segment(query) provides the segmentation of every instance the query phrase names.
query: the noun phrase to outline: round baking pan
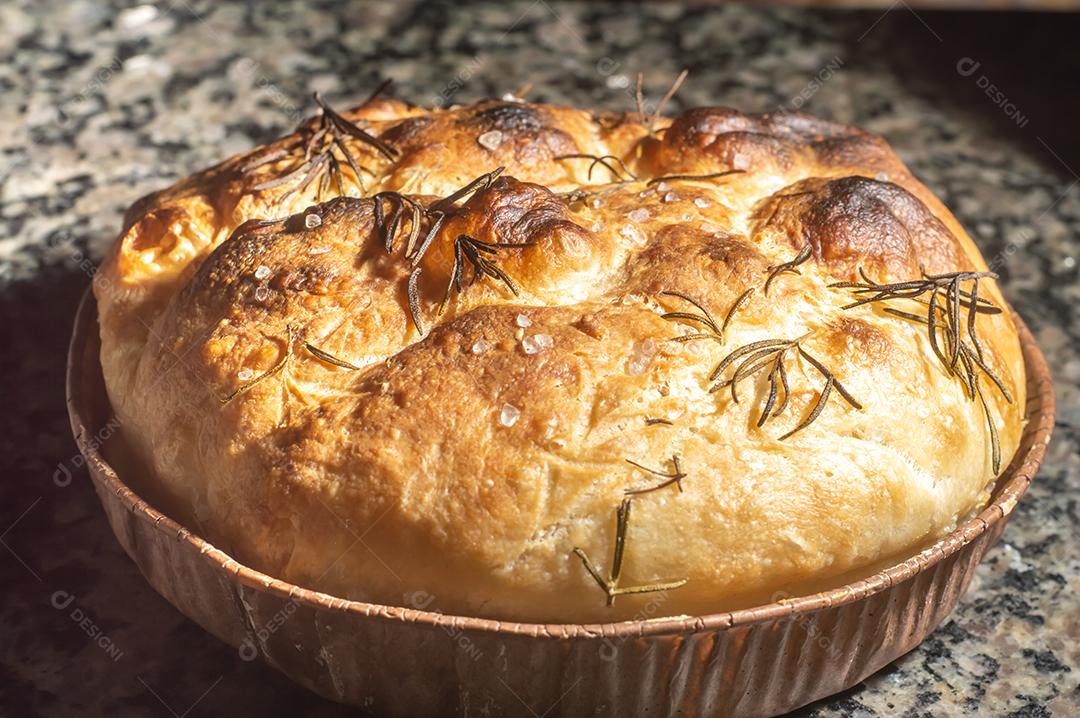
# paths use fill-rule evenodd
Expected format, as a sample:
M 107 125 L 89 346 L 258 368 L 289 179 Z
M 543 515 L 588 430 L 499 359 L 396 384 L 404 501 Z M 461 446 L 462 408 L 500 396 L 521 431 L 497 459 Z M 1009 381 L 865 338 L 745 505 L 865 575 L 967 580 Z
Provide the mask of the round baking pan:
M 240 564 L 140 498 L 102 457 L 114 428 L 103 382 L 95 300 L 87 291 L 77 315 L 68 361 L 67 402 L 73 431 L 115 535 L 152 586 L 184 614 L 238 650 L 241 659 L 257 657 L 318 694 L 383 715 L 414 715 L 769 716 L 784 713 L 852 686 L 918 645 L 949 613 L 970 582 L 978 563 L 998 537 L 1041 463 L 1053 427 L 1054 397 L 1048 368 L 1028 329 L 1014 312 L 1027 370 L 1026 426 L 1016 456 L 996 482 L 989 504 L 975 517 L 926 549 L 865 579 L 813 595 L 783 598 L 759 607 L 718 614 L 591 625 L 511 623 L 345 600 L 290 584 Z M 404 606 L 430 607 L 434 597 L 419 593 L 401 597 Z

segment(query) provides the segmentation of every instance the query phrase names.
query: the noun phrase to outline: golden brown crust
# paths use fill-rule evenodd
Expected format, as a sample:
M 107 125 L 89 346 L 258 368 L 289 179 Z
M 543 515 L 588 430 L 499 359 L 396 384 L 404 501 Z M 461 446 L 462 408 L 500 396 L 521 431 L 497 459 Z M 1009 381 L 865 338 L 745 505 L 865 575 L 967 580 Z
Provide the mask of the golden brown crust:
M 133 206 L 117 243 L 96 280 L 106 384 L 127 438 L 192 526 L 241 560 L 279 577 L 340 595 L 393 604 L 421 589 L 444 611 L 517 620 L 596 621 L 631 618 L 652 601 L 665 615 L 722 610 L 840 581 L 939 537 L 976 506 L 995 471 L 983 407 L 932 347 L 926 325 L 883 311 L 926 309 L 909 299 L 844 309 L 857 295 L 837 281 L 899 282 L 939 273 L 986 269 L 978 250 L 944 207 L 906 170 L 884 141 L 859 130 L 793 113 L 751 116 L 726 108 L 700 108 L 657 122 L 653 132 L 634 115 L 597 115 L 571 108 L 502 100 L 431 111 L 380 98 L 344 115 L 393 151 L 348 136 L 362 177 L 343 164 L 344 198 L 313 183 L 274 182 L 303 163 L 302 147 L 319 124 L 194 176 Z M 1011 402 L 977 369 L 1006 464 L 1020 439 L 1024 367 L 1009 314 L 977 314 L 980 361 L 1001 380 Z M 768 339 L 800 340 L 782 357 L 791 389 L 783 410 L 758 426 L 770 389 L 767 370 L 738 383 L 736 399 L 714 368 L 739 346 Z M 610 572 L 616 509 L 630 491 L 663 484 L 676 455 L 685 477 L 634 497 L 620 586 L 687 578 L 686 585 L 662 593 L 619 596 L 612 607 L 573 549 L 581 548 L 601 572 Z M 455 289 L 455 241 L 465 234 L 497 270 L 482 278 L 457 246 L 463 286 Z M 412 248 L 441 215 L 431 246 L 408 257 L 411 210 L 389 191 L 415 202 L 423 224 Z M 813 362 L 835 377 L 817 420 L 785 439 L 815 409 L 827 376 Z M 451 202 L 441 200 L 499 166 L 503 173 Z M 691 317 L 701 308 L 726 327 L 713 337 Z M 393 251 L 386 250 L 385 223 L 402 209 Z M 1003 305 L 992 279 L 981 279 L 979 297 Z

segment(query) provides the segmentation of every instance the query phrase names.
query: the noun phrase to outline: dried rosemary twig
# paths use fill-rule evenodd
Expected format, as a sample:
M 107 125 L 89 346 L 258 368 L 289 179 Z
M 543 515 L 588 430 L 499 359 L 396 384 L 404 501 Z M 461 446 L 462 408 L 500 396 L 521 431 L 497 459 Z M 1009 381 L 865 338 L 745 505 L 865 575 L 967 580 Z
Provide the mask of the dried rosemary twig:
M 736 174 L 745 173 L 746 170 L 738 169 L 733 169 L 714 173 L 697 175 L 691 174 L 678 174 L 658 176 L 647 181 L 645 185 L 649 186 L 663 182 L 705 180 L 720 178 Z
M 991 440 L 993 473 L 999 473 L 1001 454 L 998 432 L 979 384 L 979 374 L 985 375 L 1010 404 L 1013 400 L 1006 386 L 985 361 L 983 349 L 976 332 L 976 318 L 978 314 L 1000 314 L 1003 310 L 979 295 L 979 280 L 998 277 L 993 272 L 955 272 L 931 275 L 923 274 L 922 278 L 886 284 L 874 283 L 860 267 L 861 282 L 839 282 L 829 286 L 851 290 L 858 298 L 842 308 L 849 309 L 876 302 L 912 301 L 921 308 L 920 313 L 909 312 L 889 306 L 882 308 L 885 313 L 925 325 L 932 350 L 949 374 L 956 377 L 970 400 L 978 399 L 983 407 Z M 970 289 L 964 289 L 964 282 L 970 282 Z
M 227 404 L 237 397 L 249 391 L 267 379 L 280 372 L 289 362 L 292 356 L 292 347 L 294 339 L 293 330 L 290 324 L 287 328 L 285 343 L 285 349 L 278 361 L 269 369 L 248 381 L 242 384 L 229 394 L 223 397 L 218 397 L 219 402 L 223 405 Z
M 768 268 L 769 274 L 764 285 L 763 293 L 767 296 L 770 285 L 780 274 L 787 273 L 800 274 L 797 267 L 808 260 L 812 253 L 812 248 L 808 242 L 799 252 L 793 260 Z
M 683 69 L 677 77 L 669 89 L 657 104 L 657 105 L 649 119 L 647 126 L 648 133 L 652 135 L 654 125 L 659 118 L 665 106 L 674 96 L 681 87 L 688 75 L 688 69 Z
M 518 287 L 509 275 L 497 265 L 494 258 L 500 249 L 513 248 L 522 248 L 534 246 L 533 242 L 513 243 L 487 243 L 470 236 L 462 234 L 454 241 L 454 259 L 448 284 L 444 298 L 439 308 L 439 315 L 443 312 L 455 288 L 460 295 L 464 287 L 463 280 L 464 266 L 467 261 L 474 271 L 469 286 L 481 277 L 486 276 L 499 280 L 508 287 L 516 297 L 519 293 Z
M 628 463 L 645 472 L 664 479 L 665 480 L 655 485 L 639 489 L 630 489 L 623 492 L 627 495 L 634 495 L 652 492 L 665 488 L 673 484 L 677 486 L 680 493 L 683 493 L 682 479 L 688 475 L 682 471 L 679 456 L 673 453 L 671 460 L 674 468 L 670 473 L 649 468 L 641 464 L 630 459 L 625 459 Z
M 751 287 L 742 293 L 733 303 L 726 313 L 722 324 L 718 324 L 707 309 L 699 302 L 681 293 L 672 291 L 663 291 L 660 295 L 677 297 L 693 305 L 701 314 L 695 314 L 688 312 L 668 312 L 662 315 L 663 319 L 694 322 L 703 326 L 705 330 L 694 334 L 672 337 L 671 341 L 684 342 L 705 338 L 711 338 L 723 344 L 725 337 L 726 331 L 735 313 L 741 309 L 749 300 L 755 290 Z
M 674 422 L 664 418 L 655 418 L 646 416 L 644 419 L 646 426 L 661 425 L 674 425 Z
M 618 157 L 613 155 L 604 155 L 600 156 L 583 153 L 573 153 L 553 157 L 554 160 L 583 159 L 587 159 L 592 160 L 587 171 L 587 177 L 591 182 L 591 177 L 594 169 L 598 164 L 606 168 L 614 177 L 617 181 L 622 182 L 638 179 L 626 166 L 624 162 Z M 613 162 L 618 165 L 618 169 L 611 163 Z
M 710 381 L 717 381 L 730 366 L 735 368 L 729 379 L 720 381 L 711 388 L 710 393 L 726 387 L 730 389 L 733 402 L 738 403 L 737 385 L 743 380 L 754 376 L 768 368 L 769 393 L 756 424 L 760 428 L 771 418 L 781 414 L 789 403 L 790 393 L 787 369 L 784 362 L 789 354 L 794 354 L 806 360 L 826 381 L 809 413 L 793 429 L 781 436 L 780 440 L 786 439 L 810 425 L 820 416 L 834 388 L 849 405 L 856 409 L 863 409 L 861 405 L 823 364 L 801 347 L 801 338 L 791 340 L 777 339 L 756 341 L 734 350 L 721 361 L 709 377 Z M 780 405 L 775 403 L 780 398 Z
M 638 118 L 638 123 L 644 125 L 646 121 L 645 114 L 645 105 L 643 87 L 644 78 L 643 73 L 638 72 L 636 79 L 635 101 Z
M 624 587 L 619 586 L 633 497 L 626 497 L 617 509 L 616 520 L 616 534 L 613 552 L 612 565 L 608 578 L 604 578 L 600 571 L 593 565 L 585 551 L 577 547 L 573 547 L 573 552 L 582 562 L 588 572 L 607 597 L 607 606 L 613 606 L 616 596 L 623 595 L 671 590 L 679 588 L 687 583 L 687 579 Z

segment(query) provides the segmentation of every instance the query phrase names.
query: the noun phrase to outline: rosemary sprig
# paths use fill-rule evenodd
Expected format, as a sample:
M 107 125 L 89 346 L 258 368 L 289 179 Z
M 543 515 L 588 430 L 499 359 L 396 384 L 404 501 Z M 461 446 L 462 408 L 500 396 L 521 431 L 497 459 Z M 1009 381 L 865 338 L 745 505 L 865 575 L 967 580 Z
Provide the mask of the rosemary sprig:
M 735 368 L 729 379 L 720 381 L 711 388 L 709 392 L 715 392 L 725 387 L 730 389 L 733 402 L 739 403 L 737 388 L 739 382 L 756 375 L 768 367 L 769 393 L 756 424 L 760 428 L 770 419 L 782 413 L 789 403 L 790 391 L 788 380 L 788 371 L 784 363 L 788 355 L 793 354 L 806 360 L 826 381 L 809 413 L 793 429 L 778 438 L 783 440 L 806 428 L 819 418 L 834 388 L 852 408 L 863 409 L 861 405 L 823 364 L 801 347 L 801 338 L 791 340 L 777 339 L 755 341 L 734 350 L 721 361 L 709 377 L 710 381 L 717 381 L 730 366 Z M 778 397 L 782 402 L 776 404 Z
M 808 242 L 799 252 L 793 260 L 768 268 L 769 274 L 766 280 L 763 291 L 766 296 L 770 286 L 777 277 L 784 273 L 800 274 L 797 267 L 808 260 L 812 253 L 812 247 Z
M 599 156 L 585 153 L 573 153 L 553 157 L 554 160 L 584 159 L 588 159 L 592 160 L 587 171 L 587 178 L 591 181 L 592 174 L 594 169 L 598 164 L 606 168 L 614 177 L 617 181 L 622 182 L 633 180 L 637 180 L 637 177 L 628 169 L 623 161 L 618 157 L 613 155 L 603 155 Z M 618 165 L 618 169 L 611 163 L 612 161 Z
M 451 194 L 427 206 L 410 196 L 394 191 L 380 192 L 372 197 L 375 230 L 389 255 L 394 251 L 396 238 L 401 234 L 406 223 L 410 226 L 403 253 L 412 268 L 407 281 L 407 295 L 409 311 L 414 325 L 419 333 L 423 334 L 424 328 L 420 303 L 419 283 L 422 273 L 421 261 L 440 231 L 446 219 L 456 208 L 457 202 L 473 193 L 488 188 L 504 169 L 500 167 L 476 178 Z M 455 266 L 452 272 L 451 286 L 461 287 L 461 255 L 483 273 L 502 279 L 517 293 L 516 285 L 490 259 L 480 256 L 480 252 L 493 253 L 495 247 L 532 246 L 528 244 L 486 244 L 481 242 L 467 249 L 458 249 L 459 238 L 455 243 Z
M 976 333 L 976 318 L 978 314 L 1000 314 L 1003 310 L 978 294 L 979 280 L 998 277 L 993 272 L 956 272 L 928 275 L 924 271 L 922 278 L 887 284 L 875 283 L 859 268 L 861 282 L 839 282 L 829 286 L 851 290 L 858 298 L 842 308 L 849 309 L 871 303 L 904 300 L 912 301 L 923 308 L 923 313 L 914 313 L 887 306 L 882 309 L 885 313 L 925 325 L 932 350 L 949 374 L 957 378 L 970 400 L 978 399 L 984 409 L 991 441 L 993 471 L 999 473 L 1001 456 L 998 432 L 979 383 L 980 372 L 993 383 L 1009 404 L 1013 400 L 1006 386 L 985 361 L 983 349 Z M 963 289 L 963 282 L 970 282 L 970 289 Z
M 718 324 L 709 311 L 699 302 L 681 293 L 672 291 L 663 291 L 660 295 L 677 297 L 693 305 L 701 314 L 695 314 L 688 312 L 668 312 L 662 315 L 663 319 L 694 322 L 702 325 L 706 330 L 694 334 L 672 337 L 671 341 L 684 342 L 705 338 L 712 338 L 723 344 L 725 337 L 726 331 L 734 315 L 748 302 L 754 291 L 752 287 L 742 293 L 729 308 L 721 324 Z
M 693 174 L 677 174 L 658 176 L 647 181 L 645 185 L 649 186 L 663 182 L 705 180 L 720 178 L 736 174 L 746 173 L 746 170 L 738 169 L 733 169 L 724 171 L 706 174 L 695 175 Z
M 305 342 L 305 349 L 319 359 L 335 366 L 355 371 L 363 368 L 337 357 L 327 352 L 308 342 Z
M 267 370 L 247 382 L 242 384 L 229 394 L 223 397 L 218 397 L 220 404 L 224 406 L 237 397 L 249 391 L 262 382 L 280 372 L 287 365 L 291 358 L 292 354 L 292 347 L 294 339 L 292 326 L 290 324 L 287 328 L 285 343 L 286 343 L 285 350 L 277 362 Z
M 478 278 L 485 276 L 501 281 L 516 297 L 519 293 L 518 287 L 509 275 L 496 264 L 495 257 L 500 249 L 511 248 L 523 248 L 533 246 L 533 242 L 513 243 L 494 242 L 490 243 L 484 242 L 468 235 L 462 234 L 454 241 L 454 259 L 445 295 L 439 309 L 439 315 L 443 312 L 455 288 L 459 294 L 464 290 L 463 277 L 465 262 L 471 265 L 473 272 L 469 285 L 473 284 Z
M 394 161 L 400 153 L 394 148 L 360 128 L 354 123 L 346 119 L 330 107 L 327 103 L 322 100 L 320 93 L 314 92 L 314 99 L 323 112 L 323 117 L 327 118 L 338 134 L 348 135 L 367 143 L 373 147 L 390 161 Z
M 393 252 L 395 239 L 407 216 L 410 223 L 410 230 L 406 244 L 406 258 L 414 250 L 422 230 L 427 208 L 411 197 L 394 191 L 385 191 L 373 195 L 374 224 L 377 232 L 380 236 L 388 255 Z M 389 215 L 384 207 L 384 201 L 390 208 Z
M 646 426 L 661 425 L 674 425 L 674 422 L 664 418 L 655 418 L 646 416 L 644 419 Z
M 420 261 L 427 252 L 447 217 L 456 207 L 457 202 L 472 194 L 487 189 L 503 171 L 505 167 L 497 167 L 492 171 L 475 178 L 466 185 L 427 207 L 410 198 L 395 201 L 400 213 L 404 212 L 407 204 L 414 222 L 409 231 L 409 239 L 405 246 L 405 257 L 413 267 L 419 268 Z M 400 225 L 383 221 L 382 226 L 383 243 L 387 245 L 387 252 L 393 252 L 393 237 Z M 427 222 L 428 231 L 417 245 L 418 231 L 416 221 Z M 401 194 L 393 192 L 397 198 L 403 198 Z M 409 279 L 415 282 L 415 276 Z
M 629 489 L 624 492 L 627 495 L 634 495 L 652 492 L 665 488 L 673 484 L 677 486 L 680 493 L 683 493 L 682 479 L 688 475 L 682 471 L 679 456 L 673 453 L 671 460 L 674 468 L 670 473 L 649 468 L 641 464 L 630 459 L 625 459 L 628 463 L 645 472 L 656 476 L 661 477 L 665 480 L 653 486 L 637 489 Z
M 344 195 L 343 163 L 348 165 L 360 190 L 366 192 L 362 172 L 373 174 L 371 170 L 359 164 L 342 138 L 350 137 L 371 145 L 388 160 L 393 161 L 399 154 L 397 150 L 364 130 L 335 111 L 316 92 L 313 97 L 321 110 L 319 120 L 307 138 L 297 137 L 290 145 L 255 160 L 242 168 L 244 174 L 264 166 L 293 156 L 302 150 L 302 158 L 280 176 L 255 185 L 253 190 L 264 191 L 288 184 L 296 184 L 275 201 L 279 204 L 294 193 L 302 193 L 316 180 L 316 202 L 321 201 L 323 195 L 336 185 L 338 195 Z M 385 87 L 384 82 L 365 103 L 369 101 Z
M 687 579 L 623 587 L 619 585 L 621 574 L 632 503 L 632 496 L 623 499 L 617 510 L 616 519 L 616 531 L 611 570 L 606 580 L 599 570 L 593 565 L 585 551 L 577 547 L 573 547 L 573 552 L 582 562 L 585 568 L 607 597 L 607 606 L 612 606 L 617 596 L 622 595 L 672 590 L 687 584 Z
M 492 171 L 479 176 L 451 194 L 433 204 L 430 209 L 432 211 L 445 211 L 454 206 L 456 202 L 465 197 L 480 191 L 485 190 L 490 187 L 497 177 L 501 175 L 506 167 L 499 167 Z

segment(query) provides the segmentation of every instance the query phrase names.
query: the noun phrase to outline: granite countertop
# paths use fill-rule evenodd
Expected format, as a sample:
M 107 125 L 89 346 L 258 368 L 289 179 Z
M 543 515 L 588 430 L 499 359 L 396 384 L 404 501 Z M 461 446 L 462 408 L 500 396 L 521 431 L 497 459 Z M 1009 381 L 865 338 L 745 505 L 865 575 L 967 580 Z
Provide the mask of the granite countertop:
M 1059 408 L 1055 438 L 1042 471 L 952 616 L 919 648 L 841 696 L 799 712 L 807 716 L 1080 715 L 1080 519 L 1076 510 L 1080 472 L 1080 325 L 1076 320 L 1080 242 L 1080 146 L 1074 129 L 1078 106 L 1077 22 L 1072 16 L 916 14 L 898 2 L 890 12 L 751 7 L 617 6 L 527 0 L 476 5 L 271 3 L 248 6 L 192 0 L 133 6 L 110 0 L 8 0 L 0 9 L 0 317 L 4 326 L 3 397 L 10 410 L 0 415 L 0 457 L 5 485 L 0 517 L 0 624 L 0 715 L 341 715 L 344 709 L 316 698 L 259 662 L 247 662 L 175 611 L 148 586 L 113 538 L 70 437 L 62 394 L 65 349 L 77 300 L 118 229 L 124 209 L 139 196 L 286 130 L 312 111 L 312 89 L 343 105 L 361 99 L 383 75 L 393 78 L 399 95 L 421 103 L 471 100 L 532 84 L 531 98 L 629 110 L 631 77 L 643 70 L 653 98 L 684 68 L 692 72 L 675 105 L 722 103 L 756 111 L 798 107 L 883 134 L 919 176 L 953 209 L 1000 273 L 1005 294 L 1031 325 L 1056 376 Z

